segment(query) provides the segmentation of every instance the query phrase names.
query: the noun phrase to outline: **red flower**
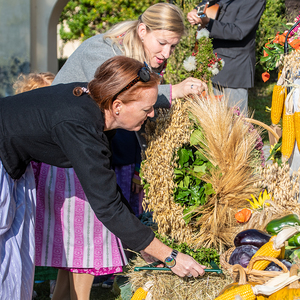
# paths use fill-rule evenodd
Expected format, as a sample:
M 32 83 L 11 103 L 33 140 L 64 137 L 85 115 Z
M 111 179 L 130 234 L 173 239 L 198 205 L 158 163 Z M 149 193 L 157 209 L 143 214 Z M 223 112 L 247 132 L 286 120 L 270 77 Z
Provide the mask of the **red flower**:
M 265 82 L 269 80 L 270 76 L 271 75 L 267 72 L 264 72 L 262 75 L 262 80 Z
M 300 48 L 300 40 L 298 39 L 296 39 L 294 40 L 289 43 L 294 49 L 299 50 Z

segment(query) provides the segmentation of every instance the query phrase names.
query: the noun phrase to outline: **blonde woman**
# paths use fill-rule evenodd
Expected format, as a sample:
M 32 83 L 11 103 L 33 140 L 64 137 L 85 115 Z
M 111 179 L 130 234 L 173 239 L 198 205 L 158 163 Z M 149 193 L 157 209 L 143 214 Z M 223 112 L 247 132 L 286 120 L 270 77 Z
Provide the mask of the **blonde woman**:
M 163 75 L 167 61 L 182 37 L 185 33 L 184 18 L 182 11 L 173 4 L 165 3 L 158 3 L 148 8 L 137 20 L 121 22 L 104 34 L 100 34 L 90 38 L 83 42 L 75 51 L 66 62 L 55 78 L 53 84 L 66 83 L 74 81 L 88 81 L 93 78 L 96 68 L 109 58 L 118 55 L 122 55 L 136 59 L 142 62 L 146 62 L 152 69 L 156 73 Z M 159 86 L 158 100 L 156 106 L 168 108 L 173 99 L 180 98 L 186 95 L 194 93 L 200 93 L 207 88 L 205 83 L 198 79 L 194 78 L 189 78 L 176 85 L 168 84 Z

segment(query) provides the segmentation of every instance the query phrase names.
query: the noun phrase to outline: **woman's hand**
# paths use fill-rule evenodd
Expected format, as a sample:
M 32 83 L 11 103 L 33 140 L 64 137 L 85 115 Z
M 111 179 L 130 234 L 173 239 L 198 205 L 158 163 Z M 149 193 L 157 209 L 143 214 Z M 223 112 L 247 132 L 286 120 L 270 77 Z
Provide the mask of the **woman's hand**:
M 142 257 L 145 261 L 147 264 L 151 264 L 158 261 L 156 258 L 146 253 L 145 251 L 141 250 L 140 253 Z M 164 267 L 164 264 L 160 264 L 155 267 Z
M 179 252 L 176 259 L 176 265 L 172 268 L 171 269 L 175 274 L 181 277 L 187 276 L 190 277 L 194 276 L 192 277 L 202 276 L 205 274 L 205 270 L 206 266 L 201 265 L 198 263 L 190 256 Z
M 205 267 L 196 262 L 191 256 L 184 254 L 179 252 L 176 258 L 176 262 L 175 266 L 170 269 L 177 275 L 181 277 L 188 276 L 193 276 L 195 277 L 204 275 L 205 271 L 204 272 Z M 167 257 L 171 255 L 172 249 L 160 241 L 155 237 L 152 242 L 141 252 L 145 252 L 149 255 L 154 257 L 159 260 L 163 262 Z
M 193 94 L 196 94 L 200 95 L 204 90 L 207 94 L 208 90 L 207 85 L 202 81 L 198 79 L 191 77 L 189 77 L 180 83 L 175 85 L 172 85 L 172 99 L 181 98 L 185 97 L 185 96 Z

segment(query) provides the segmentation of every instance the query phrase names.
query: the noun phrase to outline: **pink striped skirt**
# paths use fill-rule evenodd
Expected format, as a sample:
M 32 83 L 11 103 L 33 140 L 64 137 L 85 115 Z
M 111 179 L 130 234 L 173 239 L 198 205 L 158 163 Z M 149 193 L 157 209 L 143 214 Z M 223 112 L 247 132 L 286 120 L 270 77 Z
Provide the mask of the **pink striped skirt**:
M 48 266 L 62 268 L 68 268 L 70 271 L 80 273 L 88 273 L 96 276 L 118 272 L 122 272 L 122 267 L 128 263 L 120 240 L 107 229 L 96 217 L 88 202 L 78 179 L 73 169 L 69 168 L 64 169 L 44 164 L 34 165 L 37 184 L 37 200 L 35 236 L 36 240 L 36 255 L 35 262 L 37 266 Z

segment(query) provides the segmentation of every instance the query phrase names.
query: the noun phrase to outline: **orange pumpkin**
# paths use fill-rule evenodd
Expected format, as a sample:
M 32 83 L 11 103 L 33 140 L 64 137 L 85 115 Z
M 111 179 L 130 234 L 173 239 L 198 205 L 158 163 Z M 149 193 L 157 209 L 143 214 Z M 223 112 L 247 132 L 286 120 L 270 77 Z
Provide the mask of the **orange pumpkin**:
M 238 223 L 243 223 L 247 222 L 250 218 L 252 213 L 250 209 L 245 208 L 239 211 L 235 214 L 235 219 L 236 219 Z

